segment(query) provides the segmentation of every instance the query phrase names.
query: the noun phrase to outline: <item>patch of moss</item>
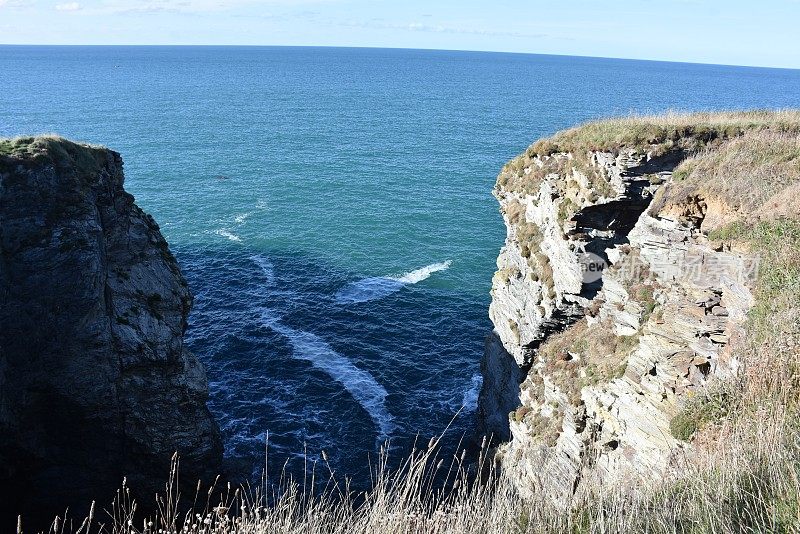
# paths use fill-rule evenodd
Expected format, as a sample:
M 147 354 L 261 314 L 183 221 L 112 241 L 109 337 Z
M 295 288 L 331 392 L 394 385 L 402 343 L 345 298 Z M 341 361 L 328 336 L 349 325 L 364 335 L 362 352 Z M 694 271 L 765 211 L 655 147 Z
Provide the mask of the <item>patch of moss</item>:
M 552 417 L 545 417 L 539 412 L 534 413 L 528 422 L 531 435 L 540 438 L 543 443 L 550 447 L 554 447 L 561 432 L 561 427 L 564 415 L 555 411 Z
M 562 223 L 572 218 L 573 215 L 577 212 L 578 208 L 577 204 L 573 200 L 569 198 L 565 198 L 559 203 L 558 214 L 558 218 Z
M 510 417 L 513 421 L 518 423 L 523 421 L 526 415 L 532 411 L 531 407 L 525 406 L 520 406 L 514 411 L 510 413 Z
M 547 290 L 548 297 L 553 298 L 555 295 L 555 288 L 554 275 L 550 260 L 550 259 L 546 254 L 539 252 L 534 255 L 532 259 L 536 261 L 530 265 L 539 275 L 539 280 Z
M 516 236 L 519 244 L 522 256 L 526 259 L 539 252 L 541 243 L 543 238 L 539 226 L 533 223 L 522 222 L 517 225 L 517 232 Z

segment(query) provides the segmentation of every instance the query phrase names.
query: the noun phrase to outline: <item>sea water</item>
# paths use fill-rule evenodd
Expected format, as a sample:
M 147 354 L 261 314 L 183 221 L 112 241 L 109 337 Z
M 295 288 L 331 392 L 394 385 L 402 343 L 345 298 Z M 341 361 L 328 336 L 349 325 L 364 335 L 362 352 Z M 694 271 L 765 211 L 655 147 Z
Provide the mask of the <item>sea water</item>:
M 50 47 L 0 46 L 0 136 L 52 133 L 113 148 L 124 155 L 127 188 L 160 225 L 196 297 L 186 341 L 206 366 L 210 384 L 210 407 L 222 427 L 229 469 L 245 477 L 263 468 L 267 435 L 271 460 L 297 474 L 304 456 L 313 461 L 325 449 L 335 471 L 368 481 L 367 461 L 387 439 L 397 454 L 448 429 L 445 441 L 453 448 L 473 441 L 483 340 L 492 327 L 487 317 L 490 283 L 505 232 L 491 189 L 501 165 L 539 137 L 592 118 L 636 112 L 789 107 L 800 107 L 800 71 L 536 55 L 381 49 L 192 47 Z

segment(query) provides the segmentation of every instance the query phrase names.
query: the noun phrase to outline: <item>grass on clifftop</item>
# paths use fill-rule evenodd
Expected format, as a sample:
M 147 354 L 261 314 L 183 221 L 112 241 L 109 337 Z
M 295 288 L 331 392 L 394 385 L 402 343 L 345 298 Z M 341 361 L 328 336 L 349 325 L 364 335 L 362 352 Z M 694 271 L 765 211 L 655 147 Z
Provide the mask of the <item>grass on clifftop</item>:
M 559 132 L 549 138 L 538 141 L 527 150 L 530 155 L 545 156 L 560 152 L 607 151 L 615 153 L 627 148 L 646 151 L 656 147 L 665 152 L 674 148 L 693 149 L 719 139 L 726 139 L 738 136 L 747 131 L 768 130 L 777 132 L 800 133 L 800 111 L 792 110 L 776 111 L 756 110 L 752 111 L 716 113 L 670 113 L 654 116 L 643 115 L 599 120 Z
M 35 168 L 50 164 L 54 165 L 57 169 L 73 171 L 81 177 L 88 177 L 100 170 L 107 160 L 109 151 L 105 148 L 86 144 L 76 143 L 58 136 L 47 135 L 34 137 L 19 137 L 11 139 L 0 139 L 0 172 L 10 172 L 20 165 L 30 168 Z
M 738 137 L 728 140 L 713 148 L 707 149 L 683 161 L 675 171 L 673 186 L 669 188 L 664 201 L 669 204 L 679 204 L 693 197 L 702 198 L 706 204 L 717 203 L 715 209 L 729 212 L 719 214 L 751 219 L 771 218 L 777 215 L 795 216 L 800 214 L 800 205 L 796 200 L 800 194 L 800 133 L 780 132 L 769 130 L 750 131 Z
M 719 113 L 670 113 L 654 116 L 643 115 L 599 120 L 558 132 L 552 136 L 535 142 L 522 154 L 508 163 L 498 177 L 498 185 L 506 190 L 535 195 L 541 181 L 551 173 L 559 174 L 565 181 L 573 170 L 587 176 L 594 189 L 602 196 L 612 196 L 614 192 L 608 188 L 606 175 L 587 158 L 589 153 L 595 151 L 618 154 L 625 150 L 656 156 L 674 153 L 681 157 L 690 156 L 704 150 L 711 150 L 730 139 L 734 139 L 749 133 L 761 133 L 767 136 L 800 136 L 800 111 L 792 110 L 772 111 L 756 110 L 750 111 Z
M 15 157 L 19 154 L 26 153 L 30 145 L 34 142 L 35 138 L 31 137 L 18 137 L 11 139 L 0 139 L 0 156 L 11 156 Z

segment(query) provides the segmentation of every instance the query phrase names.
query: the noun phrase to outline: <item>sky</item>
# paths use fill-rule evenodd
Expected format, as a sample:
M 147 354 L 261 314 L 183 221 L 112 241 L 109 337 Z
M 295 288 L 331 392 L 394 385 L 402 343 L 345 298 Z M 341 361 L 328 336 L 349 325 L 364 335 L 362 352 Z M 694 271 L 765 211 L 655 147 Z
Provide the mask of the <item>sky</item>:
M 800 68 L 800 0 L 392 0 L 0 0 L 0 44 L 272 45 L 385 47 L 496 51 L 610 57 L 743 65 Z

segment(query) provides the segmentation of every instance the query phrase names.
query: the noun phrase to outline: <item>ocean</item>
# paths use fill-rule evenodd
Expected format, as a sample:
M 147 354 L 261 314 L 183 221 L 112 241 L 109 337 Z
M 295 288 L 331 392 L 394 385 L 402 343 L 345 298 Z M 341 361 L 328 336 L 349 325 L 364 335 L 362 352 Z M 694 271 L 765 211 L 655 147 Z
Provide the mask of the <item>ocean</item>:
M 444 432 L 450 450 L 473 443 L 483 343 L 492 326 L 487 317 L 491 279 L 505 232 L 491 189 L 501 165 L 539 137 L 587 120 L 612 115 L 661 111 L 800 107 L 800 71 L 556 56 L 413 50 L 260 47 L 52 47 L 0 46 L 0 136 L 52 133 L 113 148 L 124 156 L 127 188 L 158 221 L 196 297 L 186 341 L 206 366 L 210 384 L 210 407 L 223 429 L 228 469 L 243 477 L 259 473 L 265 462 L 265 441 L 269 442 L 270 469 L 299 474 L 304 460 L 317 461 L 324 449 L 335 472 L 366 484 L 378 448 L 389 439 L 391 454 L 402 455 L 413 444 Z

